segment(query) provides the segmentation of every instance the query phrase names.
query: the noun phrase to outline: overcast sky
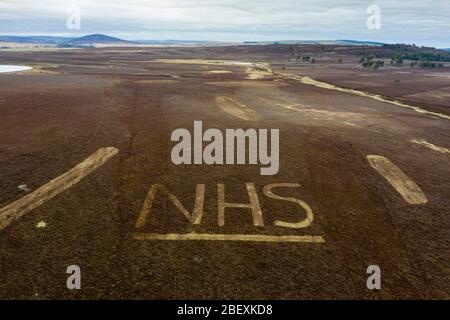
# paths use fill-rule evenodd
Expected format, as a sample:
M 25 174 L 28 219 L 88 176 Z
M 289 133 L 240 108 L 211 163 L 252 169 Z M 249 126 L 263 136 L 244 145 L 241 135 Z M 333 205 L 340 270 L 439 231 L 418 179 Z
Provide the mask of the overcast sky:
M 347 39 L 410 43 L 440 47 L 450 47 L 450 0 L 385 0 L 375 1 L 351 0 L 180 0 L 0 0 L 0 34 L 31 35 L 40 35 L 44 34 L 74 36 L 95 33 L 102 33 L 132 40 L 147 39 L 217 40 L 223 41 Z M 381 29 L 368 30 L 365 22 L 369 16 L 366 12 L 369 5 L 377 5 L 381 10 Z M 76 4 L 81 10 L 81 30 L 68 30 L 66 23 L 69 16 L 68 8 Z

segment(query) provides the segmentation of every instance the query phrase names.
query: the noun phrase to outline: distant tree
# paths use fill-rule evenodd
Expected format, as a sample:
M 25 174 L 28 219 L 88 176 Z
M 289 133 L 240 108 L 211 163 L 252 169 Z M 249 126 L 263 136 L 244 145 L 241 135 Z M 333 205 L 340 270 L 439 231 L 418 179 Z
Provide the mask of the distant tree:
M 376 70 L 384 66 L 384 61 L 380 60 L 377 60 L 377 62 L 376 60 L 372 66 L 375 70 Z
M 391 61 L 391 65 L 392 64 L 400 65 L 403 64 L 404 60 L 404 55 L 402 54 L 398 54 L 394 55 L 394 56 Z
M 427 61 L 421 61 L 420 63 L 419 61 L 419 66 L 423 68 L 429 68 L 444 67 L 444 64 L 442 63 L 438 63 Z
M 360 59 L 360 63 L 363 67 L 368 68 L 372 68 L 376 70 L 384 66 L 384 61 L 382 60 L 374 60 L 374 56 L 372 55 L 362 55 Z

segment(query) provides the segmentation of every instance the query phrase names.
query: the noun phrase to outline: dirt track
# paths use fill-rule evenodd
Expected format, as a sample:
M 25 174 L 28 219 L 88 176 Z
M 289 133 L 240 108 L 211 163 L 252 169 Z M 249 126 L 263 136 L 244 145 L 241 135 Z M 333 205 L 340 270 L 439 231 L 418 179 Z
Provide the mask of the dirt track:
M 286 73 L 296 75 L 325 74 L 321 66 L 300 68 L 289 64 L 281 68 L 281 53 L 260 47 L 219 48 L 102 49 L 27 53 L 0 52 L 0 63 L 40 64 L 42 72 L 0 75 L 0 208 L 26 196 L 17 186 L 24 184 L 34 190 L 71 169 L 102 147 L 116 147 L 120 152 L 104 165 L 67 190 L 28 213 L 0 232 L 0 298 L 156 298 L 232 298 L 296 299 L 323 298 L 450 298 L 449 246 L 450 176 L 450 120 L 354 94 L 314 86 L 282 75 Z M 249 128 L 280 129 L 280 172 L 275 176 L 261 176 L 257 165 L 173 165 L 170 159 L 172 130 L 179 128 L 192 129 L 194 120 L 202 120 L 204 128 Z M 136 224 L 151 186 L 160 183 L 192 214 L 198 185 L 205 184 L 204 211 L 200 225 L 191 223 L 163 192 L 156 193 L 146 223 L 138 228 Z M 410 178 L 427 199 L 411 205 L 368 161 L 367 155 L 384 156 L 396 166 L 394 176 Z M 223 184 L 226 202 L 250 203 L 245 183 L 254 184 L 265 226 L 255 227 L 250 208 L 225 208 L 225 226 L 218 226 L 218 185 Z M 312 224 L 298 229 L 280 226 L 276 221 L 295 222 L 305 218 L 305 211 L 297 204 L 268 197 L 263 187 L 274 183 L 289 183 L 301 186 L 273 188 L 273 193 L 307 202 L 313 213 Z M 150 234 L 191 234 L 235 234 L 235 241 L 157 239 Z M 82 291 L 66 289 L 66 267 L 73 264 L 80 265 L 82 272 Z M 366 267 L 378 264 L 382 271 L 382 290 L 373 292 L 366 288 Z M 239 234 L 244 239 L 270 239 L 274 236 L 325 240 L 304 242 L 239 241 Z M 232 60 L 234 63 L 168 63 L 158 59 Z M 429 111 L 448 114 L 444 105 L 432 102 Z M 227 107 L 218 106 L 218 102 L 227 102 Z M 35 227 L 42 220 L 46 227 Z

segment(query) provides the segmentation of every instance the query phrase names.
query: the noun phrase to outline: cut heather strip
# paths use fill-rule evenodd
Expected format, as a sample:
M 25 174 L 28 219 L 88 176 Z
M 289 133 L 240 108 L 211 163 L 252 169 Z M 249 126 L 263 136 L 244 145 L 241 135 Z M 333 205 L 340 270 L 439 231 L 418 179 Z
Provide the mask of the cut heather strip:
M 37 189 L 29 194 L 10 204 L 0 209 L 0 230 L 4 229 L 10 224 L 32 210 L 40 206 L 60 193 L 71 187 L 77 183 L 82 179 L 103 165 L 112 157 L 117 154 L 119 150 L 113 147 L 105 147 L 98 150 L 82 162 L 70 170 Z
M 428 201 L 425 195 L 416 183 L 409 178 L 404 172 L 388 159 L 386 157 L 375 155 L 368 155 L 367 158 L 371 166 L 391 184 L 395 189 L 404 199 L 407 203 L 412 204 L 424 204 Z

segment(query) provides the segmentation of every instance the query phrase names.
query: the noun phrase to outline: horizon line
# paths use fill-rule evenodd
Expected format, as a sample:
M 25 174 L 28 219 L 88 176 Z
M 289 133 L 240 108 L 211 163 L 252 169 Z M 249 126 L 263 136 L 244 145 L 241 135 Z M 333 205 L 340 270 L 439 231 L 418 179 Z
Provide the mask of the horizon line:
M 183 41 L 187 42 L 191 41 L 200 42 L 225 43 L 248 43 L 253 42 L 253 43 L 298 42 L 316 42 L 339 41 L 348 41 L 365 43 L 388 44 L 398 44 L 415 45 L 419 47 L 442 49 L 449 49 L 450 47 L 446 45 L 441 47 L 432 47 L 414 43 L 398 42 L 389 42 L 370 40 L 346 39 L 341 38 L 331 39 L 283 39 L 261 40 L 251 40 L 253 39 L 232 41 L 230 40 L 217 40 L 195 39 L 175 39 L 171 38 L 159 39 L 147 39 L 137 38 L 123 37 L 101 33 L 94 33 L 81 34 L 71 35 L 62 33 L 58 34 L 50 33 L 22 33 L 0 34 L 0 37 L 5 37 L 9 36 L 14 37 L 57 37 L 70 39 L 83 37 L 93 35 L 100 35 L 117 38 L 123 40 L 132 42 L 143 41 Z

